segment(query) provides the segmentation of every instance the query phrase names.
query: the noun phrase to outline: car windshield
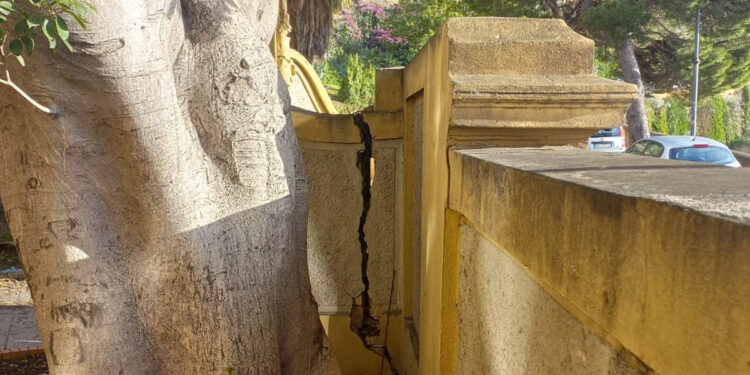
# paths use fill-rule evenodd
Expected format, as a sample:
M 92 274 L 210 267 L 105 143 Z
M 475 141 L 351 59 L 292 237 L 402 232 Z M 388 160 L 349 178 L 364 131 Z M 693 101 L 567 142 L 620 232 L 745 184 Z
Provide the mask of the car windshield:
M 671 159 L 688 161 L 703 162 L 717 164 L 729 164 L 735 162 L 730 152 L 724 148 L 716 147 L 684 147 L 682 148 L 675 148 L 670 150 L 669 158 Z
M 642 140 L 637 142 L 630 147 L 624 152 L 637 155 L 643 155 L 643 154 L 648 143 L 644 140 Z
M 613 127 L 615 128 L 602 129 L 598 130 L 592 137 L 619 137 L 621 134 L 620 127 Z

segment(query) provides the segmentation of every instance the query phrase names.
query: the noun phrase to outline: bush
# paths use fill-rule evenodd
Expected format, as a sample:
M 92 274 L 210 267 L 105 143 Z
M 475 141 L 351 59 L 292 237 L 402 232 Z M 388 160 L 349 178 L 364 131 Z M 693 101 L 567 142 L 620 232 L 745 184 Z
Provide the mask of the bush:
M 746 136 L 742 137 L 740 137 L 727 144 L 728 145 L 730 149 L 738 149 L 742 145 L 750 145 L 750 137 Z
M 343 10 L 339 21 L 335 24 L 327 58 L 324 64 L 318 66 L 318 71 L 334 99 L 344 102 L 344 111 L 357 110 L 367 106 L 374 97 L 374 79 L 367 78 L 374 75 L 369 70 L 380 68 L 406 65 L 414 56 L 447 18 L 467 15 L 471 14 L 467 4 L 461 1 L 449 0 L 404 1 L 399 4 L 384 7 L 367 3 L 363 0 L 357 0 L 350 10 Z M 342 78 L 339 82 L 334 78 L 326 75 L 339 74 Z M 337 82 L 342 87 L 336 96 Z M 357 62 L 353 63 L 352 55 L 358 56 Z
M 677 97 L 670 97 L 664 106 L 667 106 L 666 115 L 664 120 L 660 119 L 660 124 L 664 124 L 662 121 L 666 122 L 667 133 L 673 135 L 683 135 L 688 134 L 690 127 L 690 121 L 687 108 L 685 105 L 683 100 Z
M 670 134 L 670 132 L 667 112 L 666 108 L 662 108 L 662 110 L 660 110 L 655 130 L 660 133 L 665 134 Z
M 664 134 L 669 134 L 669 130 L 667 116 L 668 105 L 664 103 L 660 105 L 658 100 L 652 99 L 646 99 L 646 112 L 648 119 L 648 123 L 651 130 L 652 131 Z
M 340 90 L 342 83 L 342 78 L 343 74 L 337 70 L 334 66 L 330 61 L 326 61 L 325 63 L 321 65 L 318 72 L 321 77 L 321 80 L 324 85 L 335 90 Z
M 404 62 L 405 63 L 412 59 L 422 48 L 442 24 L 446 20 L 454 17 L 471 16 L 475 13 L 469 8 L 470 4 L 464 1 L 450 0 L 424 0 L 420 1 L 402 1 L 402 5 L 399 13 L 387 19 L 387 23 L 395 35 L 406 41 L 408 46 Z
M 742 91 L 742 101 L 744 109 L 744 120 L 742 126 L 742 130 L 741 132 L 743 137 L 750 137 L 750 86 L 745 86 Z
M 726 104 L 724 111 L 724 117 L 725 137 L 726 143 L 731 143 L 736 139 L 742 136 L 742 126 L 741 122 L 744 120 L 739 116 L 735 116 L 736 112 L 734 110 L 737 103 L 726 99 L 724 99 Z
M 596 46 L 595 51 L 594 66 L 596 75 L 604 78 L 613 79 L 620 78 L 621 73 L 614 48 L 611 48 Z
M 342 111 L 347 112 L 357 111 L 371 104 L 374 94 L 374 68 L 404 65 L 408 60 L 408 41 L 402 37 L 394 35 L 389 25 L 389 18 L 398 17 L 403 8 L 398 5 L 382 7 L 358 1 L 350 11 L 343 10 L 341 19 L 335 25 L 326 61 L 317 67 L 318 73 L 334 99 L 343 102 Z
M 726 127 L 727 123 L 726 118 L 727 106 L 724 100 L 721 96 L 718 95 L 713 98 L 712 102 L 713 114 L 714 114 L 713 119 L 712 127 L 710 132 L 709 137 L 720 142 L 726 142 Z
M 340 99 L 344 101 L 349 112 L 353 112 L 366 107 L 372 103 L 374 97 L 375 71 L 374 67 L 364 65 L 356 54 L 348 55 L 348 61 L 344 77 L 339 94 Z
M 658 108 L 655 108 L 652 102 L 648 100 L 645 101 L 645 106 L 648 123 L 650 127 L 651 130 L 657 131 L 655 127 L 657 120 L 658 112 Z

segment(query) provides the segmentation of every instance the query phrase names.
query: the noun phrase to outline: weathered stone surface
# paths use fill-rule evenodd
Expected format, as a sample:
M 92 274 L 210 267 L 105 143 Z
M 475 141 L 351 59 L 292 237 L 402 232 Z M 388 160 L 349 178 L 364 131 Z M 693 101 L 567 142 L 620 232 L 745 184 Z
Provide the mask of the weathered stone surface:
M 313 292 L 322 314 L 348 314 L 352 304 L 352 299 L 363 291 L 360 269 L 361 256 L 357 230 L 362 208 L 361 189 L 361 176 L 356 164 L 356 153 L 362 145 L 303 142 L 301 147 L 308 177 L 310 193 L 310 207 L 308 227 L 308 261 Z M 376 171 L 372 189 L 372 199 L 365 229 L 370 255 L 368 273 L 371 284 L 371 293 L 376 311 L 380 313 L 387 311 L 395 263 L 395 208 L 397 153 L 401 151 L 398 142 L 374 142 L 374 156 L 376 163 Z M 395 293 L 392 310 L 400 310 L 400 297 Z
M 629 365 L 613 349 L 555 302 L 527 273 L 524 269 L 503 251 L 466 224 L 461 228 L 460 297 L 458 308 L 459 318 L 459 347 L 456 374 L 520 374 L 619 375 L 644 373 Z
M 375 87 L 374 110 L 381 112 L 390 112 L 402 110 L 403 105 L 403 67 L 393 67 L 395 68 L 380 69 L 376 71 Z
M 301 81 L 298 79 L 294 81 L 288 87 L 291 99 L 291 103 L 295 106 L 309 111 L 315 111 L 315 108 L 311 100 L 309 95 Z
M 480 74 L 484 73 L 499 74 L 593 74 L 593 50 L 594 42 L 576 33 L 561 20 L 522 18 L 457 18 L 448 21 L 447 35 L 451 42 L 451 58 L 450 71 L 456 74 Z
M 568 27 L 559 19 L 459 18 L 448 20 L 419 53 L 404 69 L 404 135 L 410 134 L 415 126 L 408 113 L 410 102 L 419 97 L 423 98 L 423 130 L 416 133 L 419 139 L 405 140 L 405 151 L 419 144 L 422 170 L 420 211 L 413 214 L 420 215 L 420 264 L 419 333 L 420 373 L 433 375 L 455 368 L 455 334 L 451 330 L 452 322 L 442 321 L 449 309 L 445 297 L 451 294 L 452 285 L 444 279 L 446 269 L 444 259 L 450 248 L 447 241 L 445 215 L 450 185 L 448 160 L 449 149 L 484 146 L 531 147 L 550 145 L 574 145 L 584 143 L 593 129 L 621 124 L 625 110 L 636 97 L 636 86 L 595 77 L 593 73 L 594 44 Z M 406 173 L 403 186 L 416 186 L 413 176 Z M 408 153 L 404 153 L 405 170 L 415 159 Z
M 463 215 L 468 224 L 521 265 L 564 308 L 613 347 L 623 347 L 659 374 L 737 374 L 747 372 L 750 344 L 745 335 L 736 333 L 750 331 L 750 212 L 750 172 L 697 163 L 683 162 L 619 154 L 604 154 L 572 149 L 495 149 L 458 150 L 450 154 L 451 186 L 449 206 Z
M 292 113 L 293 120 L 297 137 L 301 140 L 315 142 L 351 144 L 361 144 L 361 139 L 358 129 L 353 124 L 353 115 L 323 114 L 308 111 L 294 107 Z M 403 127 L 403 114 L 399 112 L 363 112 L 364 120 L 368 123 L 373 139 L 378 140 L 397 139 L 402 137 Z

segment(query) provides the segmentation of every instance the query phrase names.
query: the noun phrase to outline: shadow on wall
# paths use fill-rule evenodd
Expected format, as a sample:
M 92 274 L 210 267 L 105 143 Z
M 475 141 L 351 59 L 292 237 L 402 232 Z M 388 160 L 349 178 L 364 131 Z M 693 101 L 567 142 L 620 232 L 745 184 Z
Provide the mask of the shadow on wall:
M 350 322 L 349 316 L 320 316 L 329 337 L 333 351 L 336 356 L 342 374 L 361 375 L 392 375 L 388 363 L 381 357 L 365 349 L 357 335 L 351 331 L 349 326 Z M 395 317 L 392 316 L 389 329 L 389 346 L 393 343 L 392 338 L 401 336 L 393 332 L 398 326 Z M 376 341 L 383 342 L 386 322 L 383 315 L 380 319 L 381 333 L 381 337 Z M 399 368 L 399 373 L 403 370 Z

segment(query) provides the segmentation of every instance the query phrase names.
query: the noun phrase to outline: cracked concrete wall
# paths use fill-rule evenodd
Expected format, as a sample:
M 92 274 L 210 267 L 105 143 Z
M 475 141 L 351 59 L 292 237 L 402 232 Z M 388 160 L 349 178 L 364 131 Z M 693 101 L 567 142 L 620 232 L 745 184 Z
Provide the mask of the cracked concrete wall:
M 359 144 L 341 144 L 300 141 L 309 183 L 308 262 L 313 292 L 322 315 L 348 314 L 352 304 L 352 298 L 360 294 L 363 289 L 360 272 L 361 253 L 356 234 L 362 207 L 361 188 L 361 176 L 356 164 L 356 152 L 363 147 Z M 370 256 L 368 273 L 371 285 L 371 294 L 376 315 L 385 313 L 389 302 L 393 273 L 399 266 L 395 256 L 396 247 L 396 214 L 397 168 L 399 168 L 401 147 L 400 141 L 375 141 L 373 153 L 377 165 L 372 190 L 372 201 L 365 228 Z M 400 311 L 400 299 L 396 281 L 391 311 Z
M 458 314 L 459 318 L 459 347 L 456 374 L 504 374 L 633 375 L 645 373 L 628 364 L 626 360 L 570 314 L 541 288 L 518 263 L 508 256 L 506 252 L 483 237 L 470 226 L 464 224 L 461 228 L 461 249 Z

